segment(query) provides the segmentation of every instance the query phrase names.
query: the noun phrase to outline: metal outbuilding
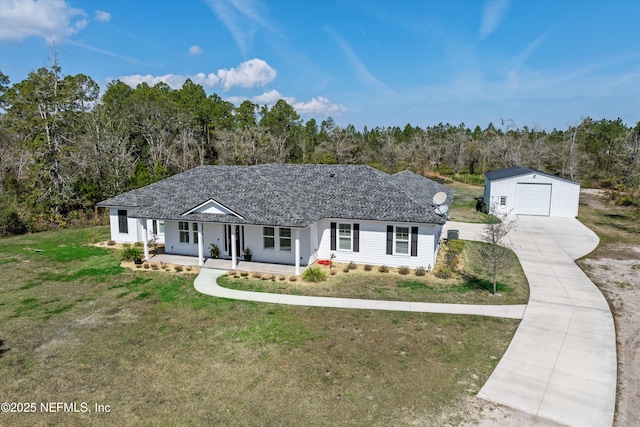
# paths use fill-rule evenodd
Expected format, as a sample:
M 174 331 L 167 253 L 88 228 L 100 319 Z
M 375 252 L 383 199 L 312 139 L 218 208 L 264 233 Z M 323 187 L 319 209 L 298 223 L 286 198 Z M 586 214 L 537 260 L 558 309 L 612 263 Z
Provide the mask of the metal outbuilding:
M 580 185 L 576 182 L 542 172 L 518 166 L 485 173 L 485 179 L 484 200 L 488 209 L 493 213 L 501 213 L 558 217 L 577 217 L 579 200 Z

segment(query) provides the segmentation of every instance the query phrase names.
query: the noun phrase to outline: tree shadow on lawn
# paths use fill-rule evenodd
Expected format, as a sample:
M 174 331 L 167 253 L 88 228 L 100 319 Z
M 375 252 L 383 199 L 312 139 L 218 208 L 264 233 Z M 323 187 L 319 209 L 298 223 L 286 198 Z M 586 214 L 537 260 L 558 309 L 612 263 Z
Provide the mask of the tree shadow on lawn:
M 463 275 L 464 282 L 460 286 L 461 288 L 469 290 L 479 290 L 491 292 L 493 291 L 493 284 L 491 280 L 480 278 L 476 276 L 472 275 Z M 503 283 L 497 282 L 496 285 L 496 291 L 499 293 L 509 293 L 513 291 L 513 288 Z
M 10 351 L 8 350 L 12 350 L 9 348 L 4 349 L 2 348 L 4 345 L 4 340 L 0 339 L 0 358 L 3 357 L 4 353 Z

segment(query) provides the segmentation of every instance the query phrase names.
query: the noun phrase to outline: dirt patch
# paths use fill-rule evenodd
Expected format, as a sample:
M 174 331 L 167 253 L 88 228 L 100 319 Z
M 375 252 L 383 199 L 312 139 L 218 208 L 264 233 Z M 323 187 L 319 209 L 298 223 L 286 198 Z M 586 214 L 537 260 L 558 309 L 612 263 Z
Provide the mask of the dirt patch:
M 458 426 L 463 427 L 484 427 L 507 426 L 525 426 L 548 427 L 560 427 L 561 425 L 550 420 L 526 413 L 504 406 L 497 404 L 475 397 L 469 397 L 464 403 L 464 413 L 465 421 Z
M 607 208 L 607 204 L 605 199 L 606 195 L 604 190 L 596 189 L 580 189 L 580 204 L 588 206 L 592 208 L 601 210 Z
M 589 258 L 581 260 L 579 264 L 592 280 L 601 289 L 608 301 L 613 312 L 616 327 L 618 354 L 618 390 L 616 414 L 614 425 L 621 426 L 638 425 L 640 421 L 640 318 L 638 314 L 640 310 L 640 246 L 624 245 L 607 245 L 606 250 L 600 250 L 598 258 Z

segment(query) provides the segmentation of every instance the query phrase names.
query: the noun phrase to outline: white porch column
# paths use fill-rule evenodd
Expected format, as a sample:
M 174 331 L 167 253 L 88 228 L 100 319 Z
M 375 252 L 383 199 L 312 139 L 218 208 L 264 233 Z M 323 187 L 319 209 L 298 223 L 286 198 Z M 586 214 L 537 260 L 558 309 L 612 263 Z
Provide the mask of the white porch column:
M 203 242 L 204 238 L 203 233 L 203 223 L 197 223 L 198 225 L 198 250 L 199 266 L 201 266 L 204 264 L 204 260 L 203 253 L 204 253 Z
M 148 239 L 147 220 L 148 219 L 144 218 L 142 220 L 143 238 L 144 256 L 144 260 L 148 261 L 149 259 L 149 252 Z
M 235 225 L 231 225 L 231 246 L 232 260 L 232 264 L 231 269 L 233 270 L 237 269 L 237 265 L 236 244 L 236 229 Z
M 300 229 L 295 229 L 295 275 L 299 275 L 300 273 Z

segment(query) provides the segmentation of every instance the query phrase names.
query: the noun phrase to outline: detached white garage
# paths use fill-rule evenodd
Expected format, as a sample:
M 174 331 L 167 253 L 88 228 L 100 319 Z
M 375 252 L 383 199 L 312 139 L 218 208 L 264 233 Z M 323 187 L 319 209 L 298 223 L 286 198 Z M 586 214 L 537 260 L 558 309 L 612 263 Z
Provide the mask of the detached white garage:
M 492 212 L 522 215 L 530 215 L 560 217 L 576 217 L 578 213 L 579 195 L 580 185 L 573 181 L 527 168 L 517 166 L 485 173 L 485 182 L 484 199 L 488 209 Z

